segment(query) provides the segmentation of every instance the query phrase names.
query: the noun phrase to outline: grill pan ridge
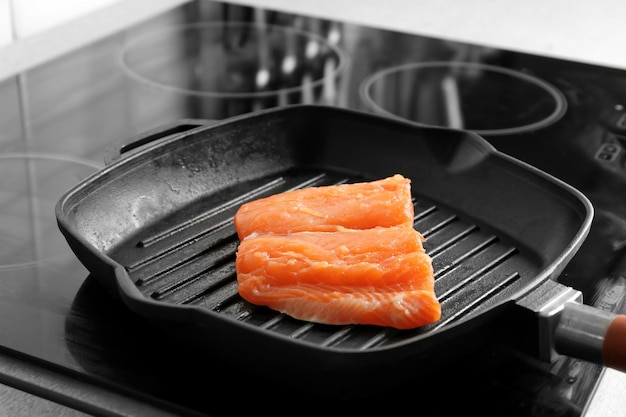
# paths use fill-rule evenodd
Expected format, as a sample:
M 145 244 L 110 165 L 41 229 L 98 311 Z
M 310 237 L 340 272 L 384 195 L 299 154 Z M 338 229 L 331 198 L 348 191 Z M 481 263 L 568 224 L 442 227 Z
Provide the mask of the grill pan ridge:
M 497 236 L 484 232 L 477 226 L 461 220 L 455 214 L 441 209 L 424 199 L 415 200 L 415 226 L 426 238 L 425 247 L 433 259 L 436 281 L 436 291 L 442 304 L 443 316 L 438 323 L 415 330 L 398 332 L 386 329 L 380 334 L 361 333 L 355 326 L 330 326 L 299 321 L 264 307 L 253 306 L 238 295 L 234 261 L 238 242 L 233 222 L 234 212 L 243 202 L 275 193 L 311 186 L 332 185 L 357 181 L 360 179 L 339 177 L 330 173 L 321 173 L 304 179 L 279 177 L 271 179 L 258 188 L 215 207 L 207 206 L 208 210 L 193 217 L 175 216 L 185 222 L 173 227 L 166 223 L 166 230 L 150 230 L 118 247 L 111 255 L 114 260 L 118 252 L 126 255 L 125 265 L 130 277 L 144 297 L 175 305 L 195 305 L 263 329 L 324 347 L 356 349 L 364 350 L 384 345 L 426 331 L 431 331 L 461 319 L 470 314 L 493 298 L 492 302 L 497 302 L 498 294 L 519 279 L 519 262 L 525 263 L 518 255 L 518 249 L 502 242 Z
M 435 358 L 458 349 L 459 341 L 479 340 L 481 332 L 503 311 L 545 280 L 556 278 L 581 245 L 590 227 L 592 208 L 587 199 L 575 189 L 530 166 L 498 152 L 483 139 L 469 132 L 426 127 L 351 110 L 320 106 L 296 105 L 239 116 L 206 126 L 158 138 L 127 156 L 123 156 L 69 191 L 56 203 L 58 226 L 78 258 L 108 291 L 122 299 L 130 310 L 169 335 L 199 349 L 210 360 L 227 359 L 235 365 L 283 380 L 305 376 L 311 389 L 336 385 L 337 389 L 362 391 L 364 380 L 372 390 L 371 378 L 380 377 L 380 384 L 388 384 L 390 374 L 397 383 L 436 363 Z M 425 236 L 424 248 L 433 259 L 436 293 L 442 305 L 442 318 L 437 323 L 410 331 L 359 325 L 336 326 L 303 322 L 267 308 L 251 305 L 238 295 L 234 261 L 239 242 L 232 218 L 241 204 L 265 196 L 295 189 L 378 179 L 400 173 L 411 179 L 415 212 L 414 227 Z

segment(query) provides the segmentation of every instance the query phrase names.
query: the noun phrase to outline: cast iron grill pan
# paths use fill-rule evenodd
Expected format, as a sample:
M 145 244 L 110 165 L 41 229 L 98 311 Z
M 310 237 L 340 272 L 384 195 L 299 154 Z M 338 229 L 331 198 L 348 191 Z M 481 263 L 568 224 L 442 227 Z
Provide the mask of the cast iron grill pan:
M 295 377 L 309 387 L 351 391 L 408 379 L 464 347 L 461 340 L 474 340 L 515 301 L 545 280 L 556 277 L 579 247 L 589 227 L 588 203 L 577 191 L 537 170 L 499 153 L 478 136 L 466 132 L 424 127 L 352 111 L 313 106 L 294 106 L 234 118 L 211 126 L 187 126 L 148 145 L 143 149 L 130 151 L 132 145 L 120 146 L 120 157 L 98 173 L 68 192 L 57 205 L 58 224 L 77 256 L 106 288 L 123 299 L 130 309 L 201 352 L 200 360 L 230 361 L 237 366 L 282 380 Z M 443 306 L 440 322 L 410 331 L 361 325 L 335 326 L 300 321 L 270 309 L 249 304 L 238 295 L 234 257 L 239 243 L 233 223 L 234 212 L 245 202 L 288 190 L 377 179 L 400 173 L 412 179 L 415 213 L 414 226 L 426 237 L 425 248 L 433 259 L 436 292 Z
M 267 179 L 259 186 L 216 206 L 209 200 L 176 213 L 172 218 L 156 224 L 118 247 L 109 255 L 124 265 L 130 277 L 144 297 L 174 305 L 195 305 L 266 330 L 325 347 L 356 349 L 367 349 L 395 342 L 412 334 L 424 332 L 426 328 L 411 331 L 397 332 L 386 329 L 374 329 L 374 337 L 357 326 L 324 326 L 296 320 L 267 308 L 252 305 L 238 296 L 235 266 L 235 254 L 239 242 L 233 222 L 234 213 L 242 203 L 275 193 L 312 186 L 333 185 L 363 180 L 343 176 L 330 172 L 289 172 L 282 176 Z M 414 199 L 416 229 L 422 232 L 427 239 L 424 245 L 433 258 L 436 275 L 436 291 L 443 307 L 443 318 L 436 324 L 427 328 L 431 330 L 460 319 L 487 303 L 519 279 L 521 271 L 537 274 L 539 265 L 530 259 L 525 259 L 513 245 L 469 222 L 461 220 L 454 212 L 440 208 L 424 198 Z M 207 210 L 198 212 L 197 207 Z

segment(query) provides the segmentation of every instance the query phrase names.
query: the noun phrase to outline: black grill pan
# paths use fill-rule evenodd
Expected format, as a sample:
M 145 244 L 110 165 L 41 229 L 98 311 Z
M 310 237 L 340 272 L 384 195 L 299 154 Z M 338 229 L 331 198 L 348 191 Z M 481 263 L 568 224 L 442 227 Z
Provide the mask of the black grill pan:
M 539 326 L 536 319 L 524 321 L 525 313 L 542 299 L 560 293 L 554 280 L 580 247 L 590 228 L 593 209 L 588 200 L 575 189 L 532 167 L 500 153 L 479 136 L 464 131 L 427 127 L 350 110 L 320 106 L 297 105 L 239 116 L 209 125 L 204 121 L 186 120 L 118 145 L 107 156 L 108 166 L 67 192 L 55 207 L 59 228 L 82 263 L 112 293 L 121 298 L 129 309 L 164 331 L 163 337 L 176 337 L 201 351 L 198 361 L 230 361 L 245 369 L 284 381 L 297 380 L 303 387 L 365 392 L 365 387 L 404 381 L 486 337 L 504 334 L 500 326 L 504 320 L 514 320 L 520 332 Z M 298 188 L 378 179 L 399 173 L 411 179 L 415 210 L 415 227 L 426 236 L 425 248 L 432 257 L 436 275 L 436 292 L 442 304 L 442 320 L 430 326 L 403 331 L 373 326 L 332 326 L 299 321 L 269 309 L 249 304 L 238 296 L 234 263 L 238 240 L 232 219 L 240 204 L 275 193 Z

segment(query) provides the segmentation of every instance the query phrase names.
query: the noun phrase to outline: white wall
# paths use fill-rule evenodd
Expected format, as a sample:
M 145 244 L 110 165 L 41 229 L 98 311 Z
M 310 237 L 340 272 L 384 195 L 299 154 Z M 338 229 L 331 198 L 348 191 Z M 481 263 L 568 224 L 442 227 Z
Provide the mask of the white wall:
M 30 69 L 70 51 L 74 50 L 174 8 L 180 6 L 190 0 L 0 0 L 0 82 L 17 74 Z
M 23 38 L 37 34 L 97 10 L 105 6 L 118 2 L 123 0 L 13 0 L 9 0 L 12 4 L 14 17 L 13 24 L 18 38 Z
M 9 8 L 9 0 L 0 0 L 0 47 L 9 43 L 12 39 L 12 25 L 10 13 Z
M 15 41 L 14 38 L 21 39 L 42 33 L 47 30 L 63 24 L 109 5 L 124 0 L 4 0 L 0 0 L 0 47 Z

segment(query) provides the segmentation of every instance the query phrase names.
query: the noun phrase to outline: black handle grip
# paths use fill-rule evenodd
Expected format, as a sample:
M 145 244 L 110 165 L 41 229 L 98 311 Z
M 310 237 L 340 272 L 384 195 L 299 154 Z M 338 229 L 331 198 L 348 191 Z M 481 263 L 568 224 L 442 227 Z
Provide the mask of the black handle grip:
M 158 141 L 162 139 L 184 134 L 194 129 L 216 123 L 214 120 L 196 119 L 182 119 L 177 121 L 163 125 L 130 139 L 124 141 L 118 142 L 107 149 L 104 156 L 104 161 L 107 166 L 122 158 L 127 154 L 145 145 Z

